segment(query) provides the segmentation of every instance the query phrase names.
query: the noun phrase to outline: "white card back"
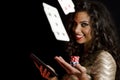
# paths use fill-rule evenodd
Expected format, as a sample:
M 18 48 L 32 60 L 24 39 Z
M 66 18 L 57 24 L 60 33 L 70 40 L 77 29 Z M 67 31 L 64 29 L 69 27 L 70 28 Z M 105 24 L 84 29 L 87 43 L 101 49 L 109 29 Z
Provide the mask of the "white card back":
M 72 12 L 75 12 L 74 6 L 74 2 L 73 4 L 72 0 L 58 0 L 59 3 L 62 9 L 65 14 L 66 15 Z
M 69 41 L 70 40 L 68 35 L 63 24 L 60 16 L 58 12 L 57 8 L 54 7 L 48 4 L 43 2 L 43 7 L 46 15 L 50 24 L 52 30 L 57 40 L 65 41 Z

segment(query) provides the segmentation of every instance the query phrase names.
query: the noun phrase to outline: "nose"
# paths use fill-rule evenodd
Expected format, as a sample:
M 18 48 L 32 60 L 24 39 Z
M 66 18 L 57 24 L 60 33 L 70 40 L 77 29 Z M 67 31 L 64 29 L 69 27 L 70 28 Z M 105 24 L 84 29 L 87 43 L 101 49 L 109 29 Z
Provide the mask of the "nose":
M 75 33 L 81 33 L 82 29 L 80 25 L 76 25 L 75 29 L 74 30 Z

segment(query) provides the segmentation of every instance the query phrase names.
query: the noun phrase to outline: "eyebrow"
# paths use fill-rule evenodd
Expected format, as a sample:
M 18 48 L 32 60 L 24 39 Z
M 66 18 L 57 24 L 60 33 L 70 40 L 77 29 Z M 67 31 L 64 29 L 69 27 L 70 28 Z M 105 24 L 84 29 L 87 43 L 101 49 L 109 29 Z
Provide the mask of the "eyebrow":
M 80 23 L 85 23 L 83 22 L 88 23 L 89 23 L 89 21 L 80 21 Z

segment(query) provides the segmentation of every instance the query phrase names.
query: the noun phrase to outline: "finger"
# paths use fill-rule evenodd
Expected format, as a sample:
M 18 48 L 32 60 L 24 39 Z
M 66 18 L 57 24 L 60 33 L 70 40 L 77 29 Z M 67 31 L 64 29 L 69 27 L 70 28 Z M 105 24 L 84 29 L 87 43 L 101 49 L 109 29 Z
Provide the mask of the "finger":
M 76 64 L 75 68 L 76 68 L 82 73 L 86 73 L 86 68 L 80 65 L 81 64 Z
M 40 65 L 39 69 L 41 76 L 43 73 L 43 67 L 41 66 Z
M 42 76 L 46 76 L 46 75 L 48 72 L 46 68 L 44 69 L 42 65 L 41 65 L 39 69 Z
M 39 69 L 39 68 L 38 64 L 34 61 L 35 66 Z
M 42 74 L 44 75 L 42 76 L 46 76 L 47 70 L 46 68 L 44 69 Z
M 49 77 L 50 76 L 50 72 L 47 72 L 46 77 Z
M 42 65 L 41 67 L 40 65 L 40 72 L 43 77 L 47 79 L 49 78 L 50 72 L 47 72 L 49 71 L 45 68 L 44 70 Z
M 44 72 L 42 76 L 46 79 L 49 79 L 50 74 L 51 73 L 47 71 L 45 72 Z
M 59 57 L 56 56 L 55 58 L 58 63 L 67 71 L 69 71 L 69 67 L 71 67 L 71 65 L 67 64 L 67 63 L 61 56 Z

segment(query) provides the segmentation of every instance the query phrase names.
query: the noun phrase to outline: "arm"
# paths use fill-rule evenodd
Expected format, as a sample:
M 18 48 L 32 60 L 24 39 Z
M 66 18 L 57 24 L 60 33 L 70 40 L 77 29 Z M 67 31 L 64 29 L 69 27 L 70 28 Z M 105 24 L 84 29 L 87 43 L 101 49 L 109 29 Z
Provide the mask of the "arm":
M 91 72 L 92 74 L 93 80 L 115 80 L 116 69 L 116 65 L 115 61 L 111 55 L 109 55 L 111 54 L 105 51 L 102 51 L 97 57 L 97 58 L 93 66 L 93 68 Z

